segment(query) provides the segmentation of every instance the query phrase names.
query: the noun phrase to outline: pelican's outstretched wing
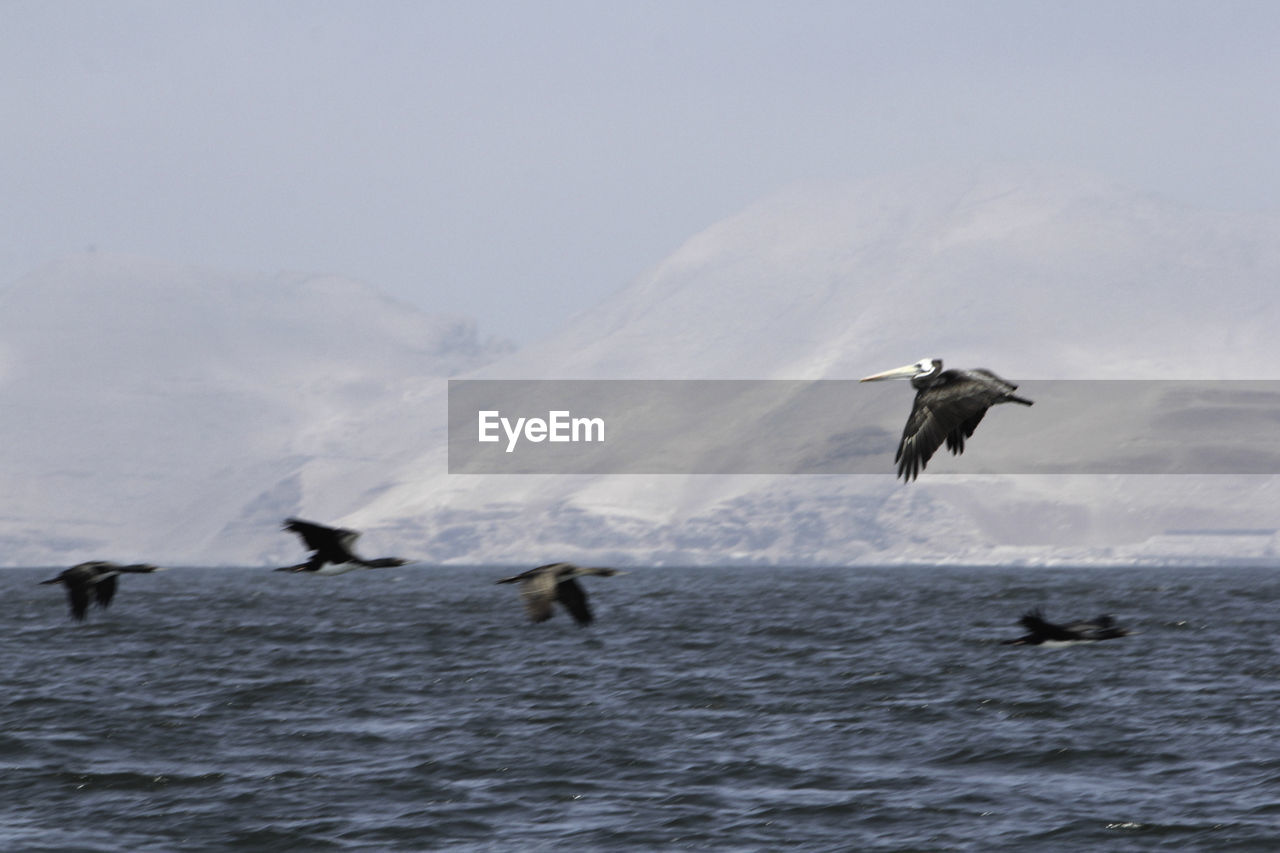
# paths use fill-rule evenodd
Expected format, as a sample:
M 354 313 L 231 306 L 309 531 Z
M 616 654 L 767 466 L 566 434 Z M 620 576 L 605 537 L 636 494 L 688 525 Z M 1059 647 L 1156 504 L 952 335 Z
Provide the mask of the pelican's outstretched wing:
M 1016 402 L 1031 406 L 1031 401 L 1012 395 L 1017 386 L 984 369 L 943 371 L 932 385 L 917 392 L 895 456 L 899 475 L 905 480 L 915 479 L 944 441 L 949 450 L 956 455 L 963 453 L 966 439 L 972 436 L 991 405 L 1004 402 Z
M 950 397 L 935 393 L 935 388 L 916 395 L 911 413 L 905 426 L 895 457 L 898 467 L 898 474 L 905 480 L 916 479 L 936 451 L 945 441 L 952 452 L 958 454 L 963 451 L 964 439 L 972 435 L 990 404 L 982 399 L 955 395 Z

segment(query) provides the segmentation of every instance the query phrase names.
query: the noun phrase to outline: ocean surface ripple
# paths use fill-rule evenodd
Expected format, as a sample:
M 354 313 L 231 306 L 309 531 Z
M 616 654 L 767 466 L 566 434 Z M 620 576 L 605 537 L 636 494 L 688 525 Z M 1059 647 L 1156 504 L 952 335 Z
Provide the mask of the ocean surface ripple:
M 442 568 L 417 565 L 317 579 L 255 569 L 185 569 L 122 579 L 115 603 L 78 625 L 68 618 L 60 589 L 36 585 L 49 570 L 6 569 L 0 729 L 0 846 L 5 851 L 646 850 L 1134 850 L 1280 850 L 1280 572 L 1267 568 L 1135 568 L 633 569 L 622 578 L 584 579 L 598 622 L 581 630 L 562 613 L 542 626 L 526 623 L 515 590 L 491 584 L 511 568 Z M 1022 632 L 1016 618 L 1036 605 L 1057 622 L 1112 612 L 1135 636 L 1058 648 L 1000 646 Z

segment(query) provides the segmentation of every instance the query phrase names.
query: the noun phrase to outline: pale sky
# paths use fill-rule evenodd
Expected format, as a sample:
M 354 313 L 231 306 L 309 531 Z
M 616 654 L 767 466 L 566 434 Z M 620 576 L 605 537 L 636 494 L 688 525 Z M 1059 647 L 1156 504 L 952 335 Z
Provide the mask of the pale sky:
M 0 287 L 61 256 L 93 247 L 220 269 L 330 273 L 359 279 L 421 309 L 473 315 L 482 332 L 529 343 L 644 273 L 699 230 L 794 182 L 855 180 L 925 165 L 1028 161 L 1094 169 L 1123 184 L 1199 206 L 1280 213 L 1280 3 L 1220 0 L 913 2 L 703 2 L 275 1 L 0 0 Z

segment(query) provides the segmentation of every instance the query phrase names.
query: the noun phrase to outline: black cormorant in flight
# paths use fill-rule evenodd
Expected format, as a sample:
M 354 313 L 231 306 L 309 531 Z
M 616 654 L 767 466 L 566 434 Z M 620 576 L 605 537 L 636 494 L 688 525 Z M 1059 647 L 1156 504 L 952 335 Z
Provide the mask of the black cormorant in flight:
M 63 571 L 56 577 L 40 582 L 46 584 L 61 583 L 65 585 L 72 616 L 78 620 L 84 620 L 90 601 L 90 592 L 100 607 L 107 608 L 114 596 L 117 584 L 116 577 L 123 573 L 147 573 L 162 570 L 162 567 L 146 564 L 121 565 L 107 561 L 89 561 L 74 566 Z
M 1012 401 L 1029 407 L 1033 402 L 1013 394 L 1018 386 L 985 369 L 963 370 L 943 370 L 942 359 L 925 359 L 917 363 L 865 377 L 861 382 L 908 378 L 917 392 L 895 456 L 899 475 L 907 482 L 917 477 L 937 449 L 945 442 L 948 449 L 957 455 L 963 452 L 966 438 L 971 437 L 990 406 Z
M 574 578 L 590 575 L 613 576 L 625 573 L 616 569 L 595 567 L 582 567 L 566 562 L 558 562 L 537 567 L 508 578 L 495 582 L 501 584 L 518 582 L 525 607 L 531 621 L 538 623 L 550 619 L 553 614 L 553 602 L 558 601 L 571 615 L 580 626 L 589 625 L 594 619 L 588 606 L 586 593 Z
M 1038 608 L 1023 615 L 1019 622 L 1029 633 L 1016 639 L 1003 640 L 1002 644 L 1015 645 L 1038 645 L 1048 642 L 1071 642 L 1094 641 L 1117 638 L 1129 635 L 1131 632 L 1116 625 L 1112 616 L 1104 614 L 1090 621 L 1083 621 L 1062 625 L 1048 622 Z
M 367 560 L 356 555 L 351 549 L 361 533 L 349 529 L 335 528 L 290 517 L 284 524 L 284 529 L 296 533 L 313 553 L 307 562 L 293 566 L 281 567 L 276 571 L 308 572 L 320 575 L 335 575 L 361 568 L 376 568 L 402 566 L 411 561 L 398 558 L 382 558 Z

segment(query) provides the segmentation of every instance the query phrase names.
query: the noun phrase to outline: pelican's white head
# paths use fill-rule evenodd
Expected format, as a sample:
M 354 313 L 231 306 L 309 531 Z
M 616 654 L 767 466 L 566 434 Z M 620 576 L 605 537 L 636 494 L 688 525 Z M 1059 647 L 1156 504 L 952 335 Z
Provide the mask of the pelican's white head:
M 926 358 L 912 364 L 875 374 L 862 378 L 861 382 L 897 379 L 912 379 L 923 376 L 934 375 L 941 372 L 943 363 L 941 359 L 932 359 Z

